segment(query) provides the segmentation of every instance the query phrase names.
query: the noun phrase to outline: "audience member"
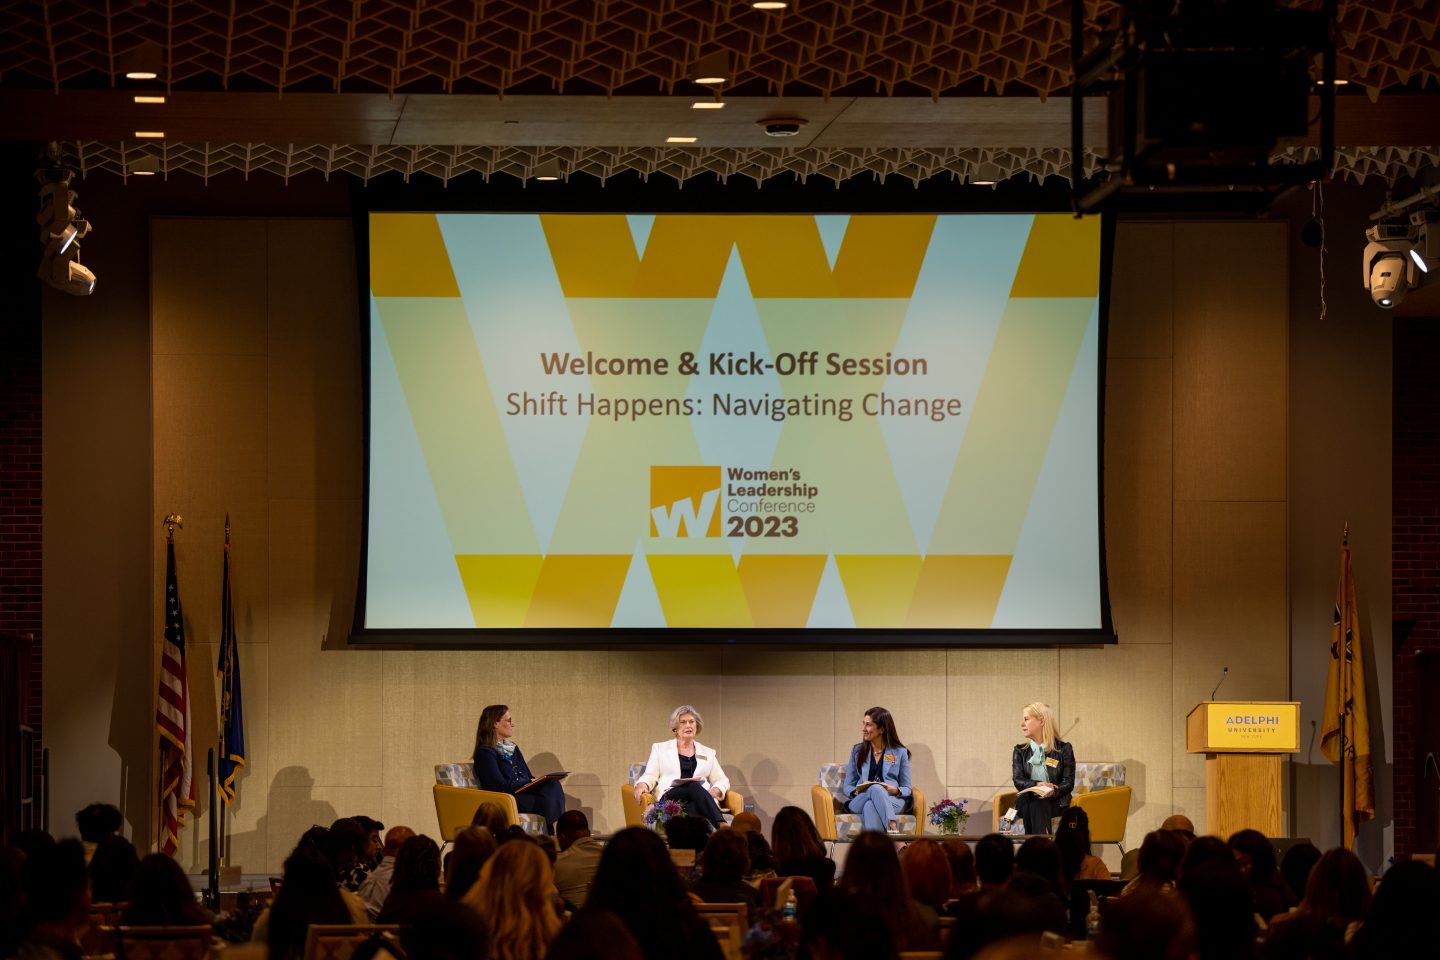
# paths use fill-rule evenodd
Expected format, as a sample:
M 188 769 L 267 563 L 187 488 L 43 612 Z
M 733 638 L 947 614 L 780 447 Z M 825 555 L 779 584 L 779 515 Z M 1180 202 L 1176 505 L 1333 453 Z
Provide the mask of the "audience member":
M 1195 918 L 1197 931 L 1196 947 L 1199 960 L 1244 960 L 1254 955 L 1257 930 L 1253 905 L 1247 883 L 1232 858 L 1220 861 L 1202 857 L 1183 866 L 1178 885 Z M 1219 838 L 1198 838 L 1192 849 L 1203 839 Z
M 23 855 L 16 848 L 0 848 L 0 957 L 12 957 L 24 938 L 24 926 L 25 906 L 20 880 L 20 872 Z
M 135 848 L 131 842 L 118 834 L 109 834 L 97 841 L 88 866 L 92 901 L 110 903 L 128 900 L 131 882 L 140 860 Z
M 326 834 L 325 850 L 334 867 L 343 887 L 351 893 L 357 891 L 367 872 L 364 863 L 369 847 L 369 833 L 360 823 L 346 816 L 333 822 Z
M 591 883 L 598 868 L 604 845 L 592 837 L 589 822 L 582 810 L 566 810 L 556 822 L 556 835 L 560 851 L 553 868 L 556 887 L 561 899 L 576 909 L 583 907 L 588 896 Z
M 1063 930 L 1064 914 L 1046 886 L 1032 874 L 1018 872 L 1006 888 L 992 887 L 983 890 L 980 896 L 959 902 L 956 921 L 946 953 L 946 960 L 970 960 L 991 944 L 1016 935 L 1024 936 L 1032 949 L 1041 934 Z M 1030 896 L 1022 888 L 1033 881 L 1039 884 L 1039 896 Z
M 76 813 L 75 820 L 83 847 L 85 860 L 87 865 L 96 850 L 97 843 L 106 836 L 119 833 L 123 826 L 123 816 L 119 809 L 110 804 L 93 803 Z
M 730 827 L 740 833 L 763 832 L 762 824 L 759 818 L 755 813 L 748 811 L 744 811 L 733 816 Z
M 898 951 L 938 950 L 938 917 L 932 909 L 916 902 L 912 897 L 892 841 L 882 833 L 867 831 L 861 833 L 852 845 L 846 859 L 846 866 L 837 884 L 837 889 L 874 904 Z
M 706 846 L 713 828 L 710 821 L 702 817 L 683 815 L 669 819 L 665 824 L 666 841 L 671 850 L 685 850 L 694 851 L 698 854 Z
M 1326 852 L 1311 871 L 1299 910 L 1310 914 L 1343 931 L 1349 924 L 1367 919 L 1372 902 L 1372 895 L 1365 868 L 1355 854 L 1341 846 Z
M 446 872 L 445 887 L 446 895 L 458 900 L 466 894 L 478 878 L 484 864 L 498 849 L 497 841 L 486 827 L 471 826 L 459 831 L 453 841 L 452 851 L 446 856 L 445 867 Z
M 937 912 L 950 899 L 953 877 L 948 859 L 939 842 L 928 839 L 920 839 L 907 845 L 900 857 L 900 866 L 913 899 Z
M 812 960 L 882 960 L 895 956 L 896 950 L 886 925 L 876 911 L 874 902 L 835 889 L 817 896 L 804 915 L 800 940 L 801 956 L 808 956 Z
M 541 960 L 560 929 L 561 921 L 552 898 L 554 887 L 553 873 L 548 858 L 535 843 L 517 841 L 504 844 L 485 864 L 477 881 L 463 900 L 487 920 L 490 930 L 491 960 Z
M 1164 820 L 1159 829 L 1174 831 L 1180 834 L 1186 845 L 1196 839 L 1196 832 L 1192 820 L 1183 814 L 1173 814 Z
M 1173 890 L 1178 876 L 1179 866 L 1187 847 L 1182 833 L 1175 830 L 1160 829 L 1147 834 L 1141 846 L 1138 862 L 1139 873 L 1122 891 L 1121 896 L 1126 896 L 1141 889 L 1149 889 L 1167 893 Z
M 762 832 L 755 830 L 741 833 L 747 842 L 750 867 L 744 879 L 750 884 L 758 887 L 763 880 L 777 876 L 773 853 Z
M 1009 881 L 1014 869 L 1014 845 L 1010 838 L 998 833 L 991 833 L 978 840 L 975 847 L 975 869 L 981 889 L 1002 887 Z
M 361 907 L 361 917 L 355 917 L 343 897 L 331 862 L 311 844 L 301 844 L 285 862 L 281 887 L 271 908 L 257 919 L 251 940 L 268 943 L 270 960 L 298 960 L 302 955 L 308 929 L 311 924 L 340 924 L 369 922 Z
M 472 826 L 486 827 L 499 844 L 504 842 L 502 836 L 510 827 L 508 812 L 498 804 L 491 801 L 484 801 L 478 807 L 472 819 Z
M 778 877 L 805 876 L 813 880 L 819 892 L 824 893 L 833 887 L 836 868 L 835 862 L 826 856 L 824 845 L 809 815 L 795 805 L 780 808 L 772 825 L 771 842 Z
M 20 880 L 27 908 L 29 923 L 28 933 L 14 954 L 15 960 L 81 960 L 82 954 L 77 939 L 87 924 L 90 900 L 84 846 L 75 840 L 65 840 L 48 847 L 42 847 L 27 855 L 20 868 Z
M 1291 846 L 1281 859 L 1280 871 L 1292 900 L 1297 903 L 1304 894 L 1310 873 L 1321 856 L 1321 851 L 1312 843 L 1305 841 Z
M 1061 861 L 1053 841 L 1048 837 L 1029 837 L 1016 852 L 1014 873 L 1004 889 L 1012 900 L 1022 898 L 1028 902 L 1026 918 L 1027 930 L 1049 931 L 1058 934 L 1064 933 L 1067 925 L 1067 896 L 1061 876 Z M 996 933 L 1003 933 L 1005 928 L 1000 928 Z
M 618 832 L 605 847 L 584 912 L 605 909 L 615 914 L 638 942 L 646 960 L 722 960 L 721 951 L 706 922 L 699 916 L 673 864 L 663 841 L 651 831 L 636 826 Z
M 947 857 L 951 869 L 952 885 L 948 900 L 954 900 L 978 893 L 978 882 L 975 865 L 975 856 L 968 842 L 958 837 L 949 837 L 941 842 L 941 847 Z
M 489 931 L 484 919 L 472 909 L 453 898 L 430 892 L 418 898 L 412 915 L 413 922 L 401 929 L 400 940 L 407 960 L 490 960 Z
M 1061 814 L 1055 838 L 1055 845 L 1061 859 L 1061 874 L 1067 890 L 1078 880 L 1110 880 L 1110 872 L 1101 859 L 1092 853 L 1088 815 L 1083 808 L 1071 805 Z
M 1290 894 L 1278 870 L 1274 848 L 1270 840 L 1257 830 L 1247 829 L 1236 832 L 1229 838 L 1228 845 L 1242 874 L 1247 880 L 1257 915 L 1268 923 L 1269 919 L 1292 908 L 1296 901 Z
M 364 815 L 355 815 L 350 818 L 359 824 L 366 831 L 367 839 L 363 864 L 367 872 L 378 865 L 383 855 L 383 842 L 382 837 L 385 833 L 384 823 Z
M 1108 960 L 1190 960 L 1194 956 L 1196 932 L 1194 919 L 1185 898 L 1166 895 L 1154 890 L 1142 889 L 1133 895 L 1107 903 L 1101 926 L 1092 949 Z
M 1195 869 L 1206 864 L 1216 863 L 1233 866 L 1237 863 L 1234 855 L 1224 840 L 1214 836 L 1207 835 L 1198 837 L 1187 845 L 1177 869 L 1177 879 L 1183 880 L 1185 874 L 1188 869 Z
M 1061 858 L 1055 842 L 1047 837 L 1030 837 L 1025 840 L 1016 851 L 1014 868 L 1016 874 L 1023 872 L 1033 874 L 1044 880 L 1052 892 L 1062 901 L 1068 896 L 1068 888 L 1063 879 Z
M 745 903 L 752 908 L 759 907 L 760 901 L 758 891 L 743 880 L 749 869 L 748 843 L 745 836 L 729 827 L 720 827 L 709 839 L 700 855 L 699 864 L 699 878 L 690 884 L 690 893 L 705 902 L 720 903 Z
M 565 925 L 552 943 L 545 960 L 643 960 L 644 956 L 638 943 L 615 914 L 607 910 L 591 909 L 581 911 Z
M 397 852 L 389 892 L 376 916 L 376 923 L 411 923 L 415 912 L 424 905 L 425 899 L 419 895 L 425 892 L 438 892 L 440 880 L 440 864 L 439 849 L 434 840 L 423 834 L 413 835 L 404 841 Z
M 371 869 L 358 888 L 357 893 L 371 918 L 378 916 L 391 890 L 396 859 L 403 845 L 415 835 L 412 829 L 402 825 L 392 828 L 386 833 L 379 862 Z
M 189 878 L 179 864 L 169 855 L 152 853 L 140 860 L 135 871 L 129 903 L 120 919 L 122 924 L 138 926 L 179 926 L 209 924 L 212 919 L 196 900 Z
M 1388 960 L 1413 955 L 1424 924 L 1440 904 L 1440 871 L 1416 860 L 1397 863 L 1384 875 L 1374 896 L 1369 916 L 1359 925 L 1350 944 L 1353 955 L 1357 960 Z

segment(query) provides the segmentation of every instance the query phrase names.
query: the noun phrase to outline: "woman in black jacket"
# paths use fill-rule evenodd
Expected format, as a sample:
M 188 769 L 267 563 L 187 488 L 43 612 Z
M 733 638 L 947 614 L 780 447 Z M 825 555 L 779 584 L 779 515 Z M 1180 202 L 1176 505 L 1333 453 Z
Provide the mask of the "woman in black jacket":
M 1026 834 L 1049 834 L 1051 821 L 1069 804 L 1075 781 L 1075 761 L 1072 745 L 1057 738 L 1053 709 L 1047 704 L 1035 702 L 1026 706 L 1022 712 L 1021 730 L 1023 739 L 1015 746 L 1012 757 L 1012 777 L 1017 792 L 1016 811 L 1023 821 Z
M 522 794 L 515 793 L 534 779 L 518 746 L 511 740 L 514 730 L 514 723 L 509 708 L 503 704 L 484 707 L 478 722 L 472 768 L 481 789 L 514 794 L 519 812 L 543 816 L 549 830 L 553 833 L 555 821 L 565 812 L 565 797 L 560 783 L 555 780 L 544 782 Z

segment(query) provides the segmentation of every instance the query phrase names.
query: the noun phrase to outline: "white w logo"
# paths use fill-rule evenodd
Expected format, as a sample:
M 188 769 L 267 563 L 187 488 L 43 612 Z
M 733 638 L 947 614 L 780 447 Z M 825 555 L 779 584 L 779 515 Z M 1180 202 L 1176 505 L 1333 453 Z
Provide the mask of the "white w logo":
M 684 498 L 672 504 L 668 511 L 663 505 L 651 508 L 652 520 L 659 537 L 676 538 L 680 536 L 679 529 L 683 522 L 686 536 L 705 536 L 717 506 L 720 490 L 716 488 L 703 492 L 697 511 L 692 498 Z

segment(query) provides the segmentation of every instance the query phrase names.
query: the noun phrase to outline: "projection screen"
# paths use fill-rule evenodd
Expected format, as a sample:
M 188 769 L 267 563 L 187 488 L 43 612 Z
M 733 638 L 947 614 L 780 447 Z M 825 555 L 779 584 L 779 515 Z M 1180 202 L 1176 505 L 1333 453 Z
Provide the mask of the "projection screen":
M 690 640 L 895 643 L 1082 642 L 1112 641 L 1104 576 L 1099 457 L 1102 374 L 1101 221 L 1062 214 L 835 215 L 412 213 L 369 214 L 367 506 L 356 639 L 410 638 L 483 643 L 500 637 L 580 644 Z

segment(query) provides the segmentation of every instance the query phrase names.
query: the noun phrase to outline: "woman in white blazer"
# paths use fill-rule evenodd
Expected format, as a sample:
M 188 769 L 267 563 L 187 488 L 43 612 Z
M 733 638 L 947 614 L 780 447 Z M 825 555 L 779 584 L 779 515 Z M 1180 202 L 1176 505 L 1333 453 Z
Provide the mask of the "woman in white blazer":
M 687 704 L 678 707 L 671 713 L 670 724 L 675 739 L 653 743 L 645 769 L 635 783 L 635 798 L 640 803 L 645 794 L 660 791 L 660 800 L 676 800 L 686 805 L 686 814 L 704 817 L 718 827 L 724 822 L 718 802 L 729 791 L 729 782 L 713 750 L 695 740 L 703 727 L 703 721 L 696 708 Z

